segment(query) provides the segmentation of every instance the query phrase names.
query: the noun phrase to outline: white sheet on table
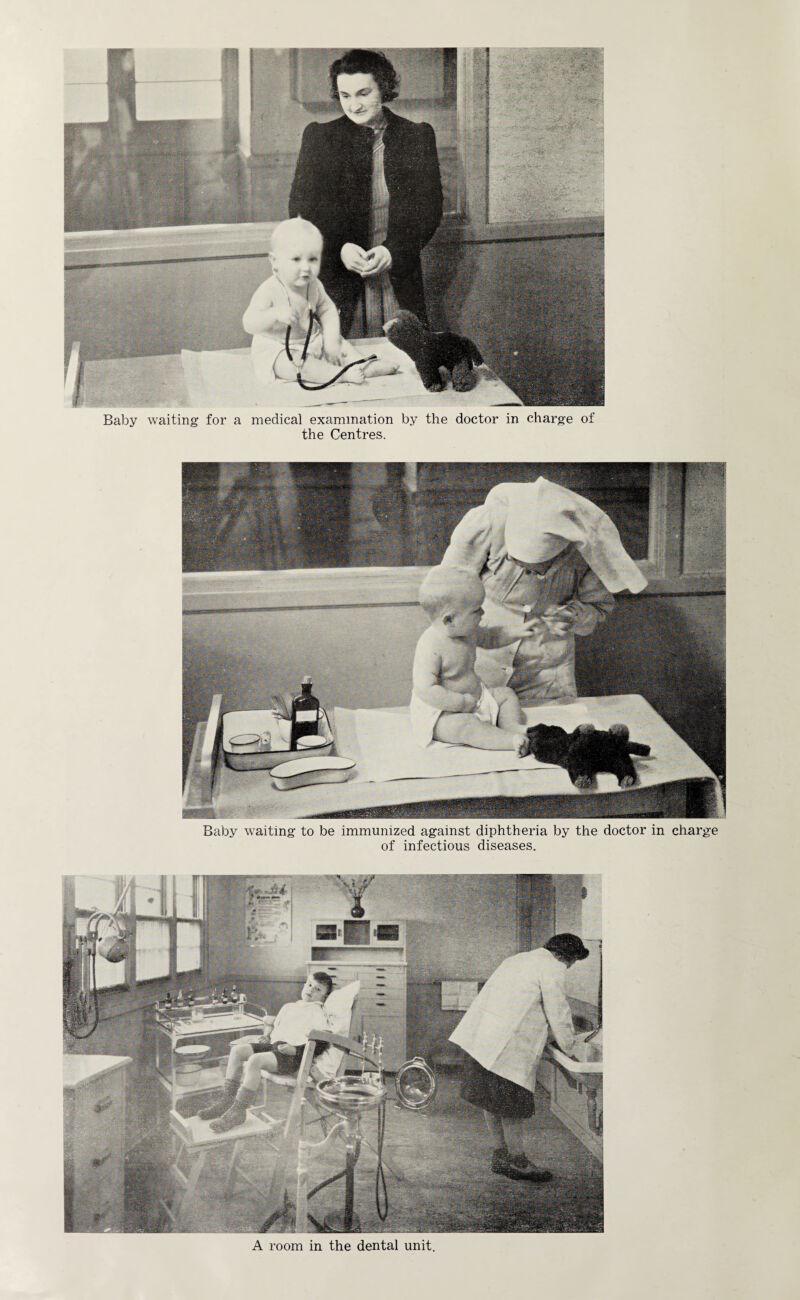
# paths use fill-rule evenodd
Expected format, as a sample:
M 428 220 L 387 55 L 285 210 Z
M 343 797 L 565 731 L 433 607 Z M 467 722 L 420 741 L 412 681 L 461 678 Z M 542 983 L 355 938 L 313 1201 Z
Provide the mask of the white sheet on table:
M 360 385 L 338 382 L 323 390 L 306 391 L 293 381 L 276 380 L 269 385 L 256 381 L 249 351 L 216 351 L 198 352 L 183 350 L 181 356 L 186 385 L 191 405 L 205 407 L 277 406 L 284 407 L 308 407 L 345 403 L 349 405 L 387 399 L 397 400 L 426 393 L 411 360 L 385 340 L 378 340 L 369 350 L 381 357 L 390 358 L 402 368 L 398 374 L 367 379 Z
M 342 747 L 345 736 L 355 736 L 358 753 L 347 755 L 356 758 L 357 766 L 350 782 L 381 782 L 414 778 L 446 777 L 499 771 L 537 769 L 554 765 L 542 763 L 530 756 L 520 759 L 511 751 L 482 750 L 435 741 L 425 749 L 420 748 L 413 739 L 407 710 L 347 710 L 336 708 L 335 715 L 338 753 L 348 752 Z M 567 731 L 591 720 L 587 707 L 581 704 L 543 706 L 525 711 L 526 722 L 563 726 Z

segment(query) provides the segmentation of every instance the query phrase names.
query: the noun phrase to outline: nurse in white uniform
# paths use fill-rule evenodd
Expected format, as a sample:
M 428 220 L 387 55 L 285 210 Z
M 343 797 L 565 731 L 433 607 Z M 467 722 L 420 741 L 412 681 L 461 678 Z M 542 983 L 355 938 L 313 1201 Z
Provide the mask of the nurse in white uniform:
M 585 959 L 590 954 L 580 938 L 570 932 L 554 935 L 543 947 L 507 958 L 490 977 L 450 1037 L 467 1053 L 461 1096 L 481 1109 L 495 1146 L 491 1163 L 492 1171 L 516 1180 L 543 1182 L 553 1177 L 550 1172 L 531 1163 L 524 1149 L 523 1122 L 534 1114 L 534 1094 L 538 1063 L 551 1034 L 561 1050 L 571 1056 L 575 1043 L 575 1032 L 566 992 L 566 972 L 576 961 Z
M 614 608 L 613 593 L 627 590 L 636 594 L 646 586 L 646 580 L 624 548 L 614 523 L 599 507 L 578 494 L 540 477 L 532 483 L 503 483 L 491 489 L 482 505 L 469 510 L 454 530 L 441 564 L 476 571 L 484 585 L 486 622 L 521 636 L 499 650 L 477 650 L 477 673 L 488 686 L 510 685 L 524 705 L 541 700 L 567 700 L 577 698 L 574 664 L 575 636 L 589 636 Z

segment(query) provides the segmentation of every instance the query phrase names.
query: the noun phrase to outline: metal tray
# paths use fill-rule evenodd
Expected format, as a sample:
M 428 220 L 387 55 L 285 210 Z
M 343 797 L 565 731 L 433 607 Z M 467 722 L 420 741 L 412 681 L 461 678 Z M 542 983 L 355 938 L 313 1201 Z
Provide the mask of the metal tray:
M 287 724 L 284 720 L 279 720 L 273 710 L 264 710 L 236 711 L 224 713 L 222 719 L 222 749 L 226 764 L 233 769 L 242 771 L 272 768 L 294 757 L 307 757 L 310 751 L 290 750 L 286 733 Z M 229 742 L 231 737 L 247 733 L 262 734 L 269 731 L 271 739 L 271 749 L 262 751 L 231 752 Z M 313 757 L 329 756 L 333 750 L 335 739 L 326 711 L 322 709 L 318 733 L 326 738 L 327 744 L 313 750 Z M 279 721 L 284 723 L 282 736 Z

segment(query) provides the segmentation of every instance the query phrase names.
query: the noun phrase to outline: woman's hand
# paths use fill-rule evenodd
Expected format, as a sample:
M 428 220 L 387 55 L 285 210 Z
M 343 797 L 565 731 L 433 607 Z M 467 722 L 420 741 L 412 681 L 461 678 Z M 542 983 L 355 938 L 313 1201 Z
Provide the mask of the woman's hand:
M 385 246 L 379 245 L 368 251 L 365 255 L 367 263 L 367 267 L 361 273 L 364 278 L 369 278 L 379 274 L 390 269 L 392 264 L 392 259 L 391 254 Z
M 544 620 L 555 636 L 564 636 L 572 630 L 575 620 L 574 612 L 563 606 L 552 606 L 545 609 Z
M 368 255 L 364 249 L 353 243 L 345 243 L 340 250 L 340 258 L 346 269 L 363 276 L 366 272 L 368 267 Z

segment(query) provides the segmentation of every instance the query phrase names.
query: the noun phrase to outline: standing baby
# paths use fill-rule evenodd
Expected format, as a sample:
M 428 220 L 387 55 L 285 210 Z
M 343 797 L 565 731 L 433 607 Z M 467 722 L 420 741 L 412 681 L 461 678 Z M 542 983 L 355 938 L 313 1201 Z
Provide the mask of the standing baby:
M 255 292 L 243 318 L 243 328 L 253 336 L 251 352 L 255 375 L 261 382 L 270 383 L 277 379 L 293 381 L 300 372 L 304 380 L 316 385 L 335 378 L 342 367 L 352 362 L 362 362 L 341 375 L 344 382 L 361 384 L 365 377 L 395 373 L 397 367 L 393 363 L 364 358 L 341 334 L 339 312 L 318 278 L 323 242 L 319 230 L 307 220 L 297 217 L 279 223 L 273 231 L 269 256 L 273 273 Z M 290 330 L 289 342 L 290 354 L 286 346 L 286 329 Z
M 484 589 L 481 581 L 473 572 L 439 565 L 430 571 L 420 587 L 419 600 L 431 623 L 417 642 L 413 668 L 413 691 L 410 704 L 410 720 L 415 741 L 423 748 L 435 740 L 489 750 L 512 750 L 521 758 L 528 752 L 526 726 L 517 696 L 508 686 L 488 688 L 475 673 L 476 647 L 493 648 L 512 643 L 507 630 L 482 625 Z M 521 633 L 515 632 L 513 640 L 518 642 Z

